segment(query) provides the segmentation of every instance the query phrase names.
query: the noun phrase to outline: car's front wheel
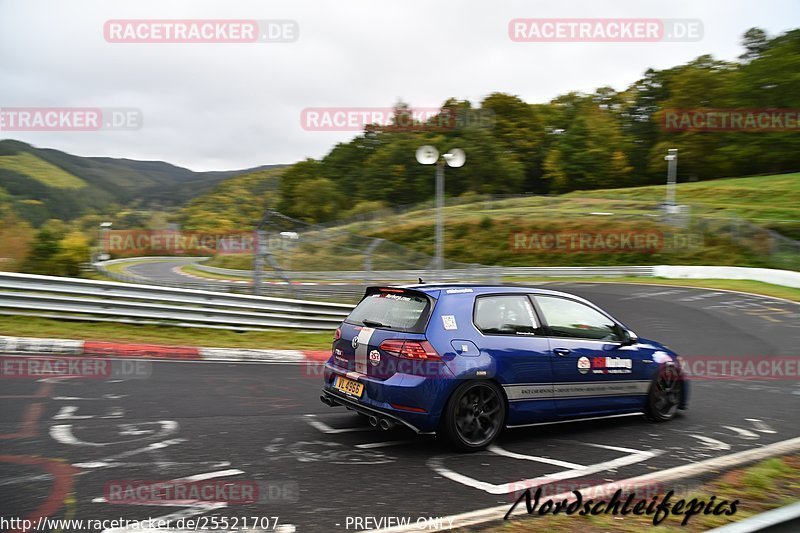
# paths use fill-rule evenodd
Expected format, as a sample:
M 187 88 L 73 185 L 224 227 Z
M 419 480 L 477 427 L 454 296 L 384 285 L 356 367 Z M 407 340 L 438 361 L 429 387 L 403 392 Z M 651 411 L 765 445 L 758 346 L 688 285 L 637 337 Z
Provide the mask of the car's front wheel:
M 677 369 L 671 364 L 664 364 L 660 369 L 658 373 L 653 379 L 647 397 L 645 409 L 646 417 L 650 420 L 656 422 L 662 422 L 670 420 L 674 418 L 678 410 L 681 399 L 682 391 L 682 379 Z
M 474 381 L 462 384 L 454 391 L 445 408 L 439 433 L 443 437 L 452 443 L 457 449 L 468 452 L 481 450 L 490 444 L 498 435 L 504 426 L 506 410 L 504 397 L 498 386 L 492 382 L 484 381 Z

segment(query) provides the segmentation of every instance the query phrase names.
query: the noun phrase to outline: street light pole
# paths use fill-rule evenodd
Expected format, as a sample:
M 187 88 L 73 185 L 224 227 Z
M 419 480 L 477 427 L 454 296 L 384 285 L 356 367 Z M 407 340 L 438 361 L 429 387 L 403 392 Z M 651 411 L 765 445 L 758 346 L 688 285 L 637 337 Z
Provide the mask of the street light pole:
M 435 193 L 435 219 L 435 246 L 434 269 L 438 271 L 440 278 L 444 269 L 444 178 L 444 169 L 445 165 L 455 168 L 462 167 L 467 159 L 462 149 L 453 149 L 443 155 L 440 161 L 438 151 L 432 146 L 425 145 L 417 149 L 416 158 L 419 163 L 426 165 L 436 164 Z
M 107 233 L 112 226 L 112 222 L 102 222 L 98 228 L 98 240 L 96 248 L 96 251 L 91 259 L 92 264 L 102 260 L 101 258 L 108 255 L 108 242 Z
M 668 164 L 668 173 L 666 191 L 666 201 L 667 209 L 673 209 L 676 204 L 676 174 L 678 153 L 678 149 L 668 149 L 668 155 L 664 157 Z
M 444 161 L 437 162 L 435 191 L 436 195 L 436 217 L 435 240 L 435 269 L 440 272 L 444 269 L 444 178 Z

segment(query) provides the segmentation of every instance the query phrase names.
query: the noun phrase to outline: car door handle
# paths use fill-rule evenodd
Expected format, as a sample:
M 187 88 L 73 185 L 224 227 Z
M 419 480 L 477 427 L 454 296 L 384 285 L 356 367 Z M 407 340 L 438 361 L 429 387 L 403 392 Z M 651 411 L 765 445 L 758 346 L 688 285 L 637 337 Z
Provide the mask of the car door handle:
M 564 348 L 556 348 L 552 351 L 557 355 L 561 356 L 565 356 L 567 355 L 571 352 L 570 349 Z

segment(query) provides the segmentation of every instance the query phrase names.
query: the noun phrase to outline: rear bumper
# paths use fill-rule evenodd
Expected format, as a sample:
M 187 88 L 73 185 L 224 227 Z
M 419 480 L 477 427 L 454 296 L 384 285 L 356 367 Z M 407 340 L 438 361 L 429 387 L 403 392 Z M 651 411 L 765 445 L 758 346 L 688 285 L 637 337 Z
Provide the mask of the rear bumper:
M 368 416 L 372 416 L 389 418 L 402 425 L 420 434 L 429 434 L 434 432 L 423 431 L 408 421 L 390 412 L 374 408 L 350 398 L 340 393 L 334 392 L 330 389 L 326 388 L 323 393 L 332 403 L 343 406 Z
M 325 366 L 323 394 L 333 402 L 370 416 L 386 417 L 398 422 L 418 433 L 429 434 L 435 432 L 438 427 L 443 402 L 443 398 L 447 398 L 453 383 L 452 379 L 425 377 L 407 374 L 396 374 L 390 378 L 382 381 L 349 372 L 327 363 Z M 351 379 L 355 379 L 364 385 L 364 392 L 360 398 L 349 396 L 333 387 L 333 382 L 336 375 Z M 402 406 L 420 409 L 425 412 L 414 412 L 394 406 Z

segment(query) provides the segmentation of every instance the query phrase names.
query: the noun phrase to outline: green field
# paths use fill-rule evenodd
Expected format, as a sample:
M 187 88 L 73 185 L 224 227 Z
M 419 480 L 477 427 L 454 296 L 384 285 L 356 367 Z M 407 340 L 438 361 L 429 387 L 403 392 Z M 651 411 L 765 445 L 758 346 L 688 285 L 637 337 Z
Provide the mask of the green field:
M 800 229 L 800 173 L 723 179 L 678 184 L 676 197 L 679 204 L 687 204 L 703 215 L 722 217 L 737 216 L 763 226 Z M 612 213 L 616 217 L 652 215 L 657 204 L 665 200 L 665 186 L 655 186 L 579 191 L 559 196 L 536 196 L 504 200 L 468 202 L 446 208 L 446 217 L 453 219 L 492 217 L 565 216 L 594 217 L 598 220 L 607 215 L 595 215 L 591 213 Z M 427 209 L 420 209 L 408 213 L 350 226 L 392 226 L 431 219 L 431 212 Z
M 681 204 L 690 204 L 716 216 L 737 216 L 754 222 L 759 225 L 775 229 L 792 236 L 796 239 L 800 239 L 800 173 L 794 173 L 771 176 L 758 176 L 743 178 L 735 178 L 680 184 L 677 190 L 677 202 Z M 664 200 L 664 186 L 648 186 L 613 190 L 583 191 L 567 194 L 565 198 L 576 196 L 587 198 L 659 202 Z
M 286 330 L 262 331 L 245 331 L 241 332 L 213 329 L 207 329 L 171 326 L 118 324 L 114 323 L 60 320 L 23 316 L 0 316 L 0 335 L 48 338 L 60 338 L 84 340 L 99 340 L 113 342 L 133 342 L 159 344 L 177 346 L 221 347 L 263 349 L 298 349 L 321 350 L 330 349 L 332 341 L 333 331 L 313 332 Z
M 500 200 L 482 200 L 476 195 L 451 200 L 456 204 L 445 208 L 446 227 L 445 256 L 452 262 L 510 266 L 582 266 L 666 264 L 743 266 L 794 269 L 800 268 L 800 247 L 777 241 L 765 231 L 748 224 L 746 219 L 789 235 L 800 234 L 800 173 L 731 179 L 679 184 L 677 196 L 679 202 L 691 205 L 692 216 L 685 227 L 677 229 L 663 223 L 658 205 L 664 194 L 663 186 L 576 192 L 561 196 L 538 196 Z M 361 252 L 368 243 L 364 236 L 387 240 L 375 250 L 373 269 L 401 269 L 426 268 L 434 249 L 433 212 L 422 207 L 398 215 L 390 215 L 306 233 L 292 252 L 276 252 L 283 268 L 298 270 L 364 270 L 364 257 Z M 543 252 L 519 251 L 511 246 L 516 234 L 531 232 L 598 232 L 616 233 L 635 232 L 659 232 L 665 236 L 664 245 L 653 249 L 618 252 L 597 251 Z M 250 269 L 252 258 L 243 256 L 218 256 L 209 265 L 235 269 Z M 684 243 L 691 238 L 693 245 L 672 244 L 677 240 Z
M 29 177 L 41 183 L 50 187 L 64 189 L 79 189 L 87 186 L 87 183 L 78 177 L 27 152 L 22 152 L 15 155 L 8 155 L 0 156 L 0 169 L 12 171 Z

